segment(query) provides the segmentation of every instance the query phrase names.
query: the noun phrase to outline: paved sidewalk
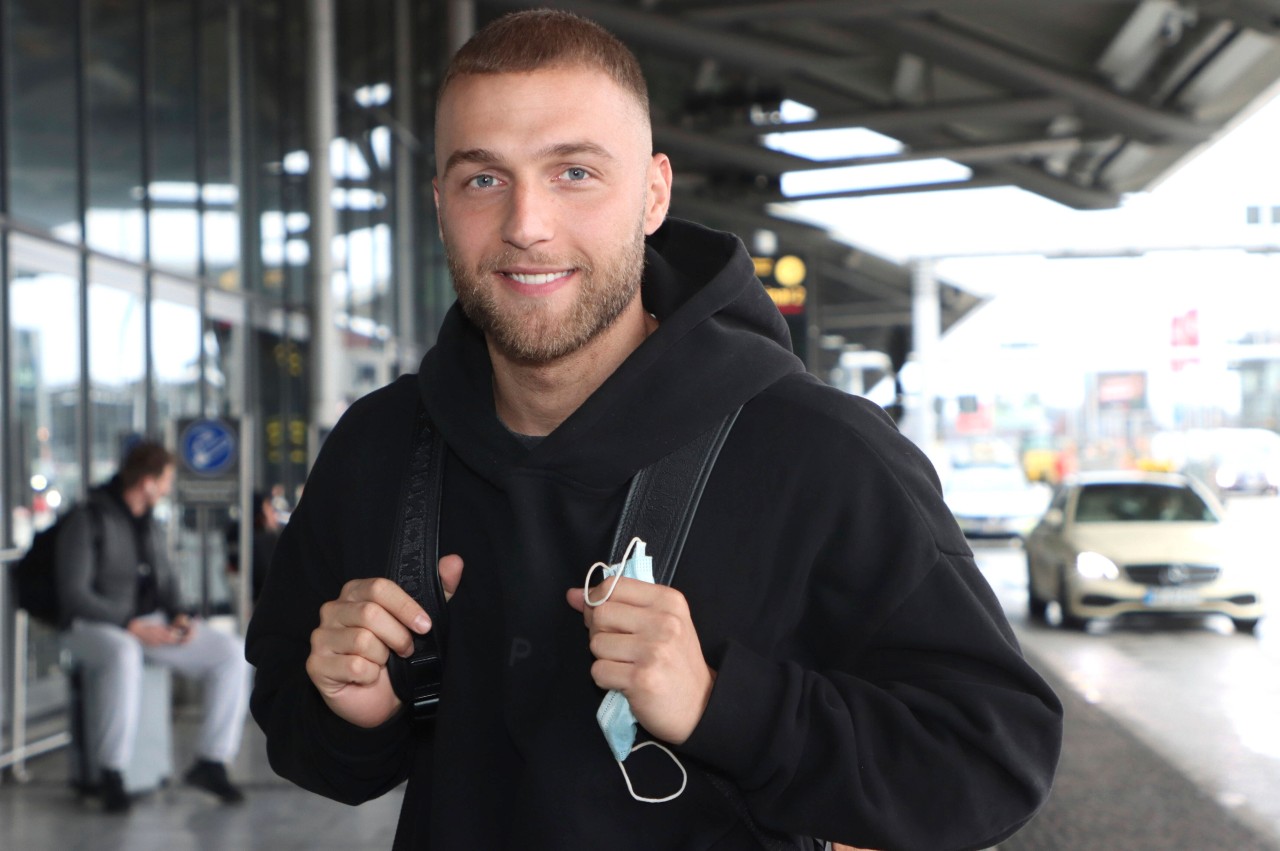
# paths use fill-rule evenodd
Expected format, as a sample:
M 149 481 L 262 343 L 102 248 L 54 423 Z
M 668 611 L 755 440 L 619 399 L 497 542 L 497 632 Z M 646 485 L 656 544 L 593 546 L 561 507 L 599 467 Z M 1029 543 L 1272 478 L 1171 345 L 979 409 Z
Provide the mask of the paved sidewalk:
M 1001 851 L 1221 851 L 1280 851 L 1280 840 L 1253 830 L 1198 787 L 1100 708 L 1088 703 L 1063 682 L 1040 668 L 1063 700 L 1067 715 L 1064 748 L 1054 789 L 1043 810 L 1022 831 L 999 846 Z
M 250 718 L 240 754 L 231 769 L 232 780 L 243 787 L 248 800 L 242 805 L 225 806 L 209 795 L 181 784 L 181 774 L 190 766 L 192 743 L 197 739 L 198 708 L 178 709 L 174 732 L 176 778 L 168 785 L 141 798 L 126 817 L 103 814 L 98 800 L 79 798 L 69 786 L 66 749 L 28 761 L 30 783 L 0 783 L 0 849 L 56 849 L 60 851 L 340 851 L 385 851 L 392 846 L 403 787 L 360 807 L 351 807 L 308 793 L 274 775 L 266 761 L 264 736 Z
M 250 720 L 241 753 L 232 770 L 233 778 L 244 786 L 249 799 L 243 806 L 226 807 L 207 795 L 175 783 L 141 799 L 126 819 L 102 814 L 98 803 L 79 800 L 67 784 L 66 751 L 56 752 L 28 763 L 33 782 L 0 784 L 0 849 L 45 848 L 73 851 L 248 851 L 255 848 L 276 851 L 354 851 L 391 848 L 402 789 L 360 807 L 348 807 L 305 792 L 274 776 L 266 762 L 264 737 Z M 1100 708 L 1086 702 L 1061 681 L 1046 673 L 1066 705 L 1066 739 L 1055 790 L 1042 812 L 1018 834 L 998 847 L 1003 851 L 1280 851 L 1280 838 L 1270 838 L 1250 828 L 1198 788 Z M 179 774 L 188 766 L 198 716 L 195 710 L 179 711 L 175 729 L 175 767 Z

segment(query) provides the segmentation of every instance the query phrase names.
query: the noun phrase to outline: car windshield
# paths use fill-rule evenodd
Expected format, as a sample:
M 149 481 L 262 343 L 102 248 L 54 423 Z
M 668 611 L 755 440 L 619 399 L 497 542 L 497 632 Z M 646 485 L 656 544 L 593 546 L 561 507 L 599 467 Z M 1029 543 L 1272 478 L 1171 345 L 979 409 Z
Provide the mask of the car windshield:
M 1026 478 L 1020 468 L 1011 466 L 992 466 L 959 467 L 953 470 L 948 486 L 949 491 L 998 491 L 1021 490 L 1027 487 Z
M 1183 486 L 1142 483 L 1089 484 L 1080 491 L 1074 519 L 1080 523 L 1151 522 L 1216 522 L 1217 518 L 1212 508 L 1191 489 Z

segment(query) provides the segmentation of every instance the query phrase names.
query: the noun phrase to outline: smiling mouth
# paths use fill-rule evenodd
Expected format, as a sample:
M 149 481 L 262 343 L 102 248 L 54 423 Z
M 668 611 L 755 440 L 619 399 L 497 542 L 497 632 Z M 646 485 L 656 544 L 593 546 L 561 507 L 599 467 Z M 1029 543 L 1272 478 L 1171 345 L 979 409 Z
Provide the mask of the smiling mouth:
M 562 270 L 554 272 L 531 274 L 527 273 L 505 272 L 504 274 L 511 279 L 523 285 L 530 285 L 534 286 L 545 285 L 567 277 L 573 273 L 573 270 Z

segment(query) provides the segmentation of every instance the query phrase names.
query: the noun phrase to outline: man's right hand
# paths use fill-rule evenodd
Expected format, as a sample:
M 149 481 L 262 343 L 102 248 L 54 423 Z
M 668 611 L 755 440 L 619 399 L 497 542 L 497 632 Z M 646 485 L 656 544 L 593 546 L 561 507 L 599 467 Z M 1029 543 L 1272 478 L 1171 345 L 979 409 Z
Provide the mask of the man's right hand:
M 331 710 L 350 723 L 368 728 L 382 724 L 399 710 L 401 702 L 392 689 L 386 667 L 391 651 L 405 658 L 413 653 L 413 633 L 423 634 L 431 628 L 430 620 L 419 604 L 393 581 L 385 578 L 370 578 L 348 581 L 337 599 L 326 603 L 320 608 L 320 625 L 311 633 L 311 651 L 305 664 L 308 675 Z M 451 598 L 459 583 L 464 563 L 457 554 L 441 557 L 439 569 L 447 600 Z
M 182 643 L 182 635 L 169 624 L 146 618 L 135 618 L 130 620 L 126 626 L 126 630 L 146 646 L 153 647 Z

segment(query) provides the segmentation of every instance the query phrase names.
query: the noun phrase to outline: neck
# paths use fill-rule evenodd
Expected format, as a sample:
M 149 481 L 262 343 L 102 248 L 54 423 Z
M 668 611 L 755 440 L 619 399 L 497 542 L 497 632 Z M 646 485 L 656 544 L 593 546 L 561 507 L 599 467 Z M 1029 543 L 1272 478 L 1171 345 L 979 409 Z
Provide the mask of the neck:
M 549 434 L 586 401 L 658 325 L 657 320 L 645 313 L 638 299 L 607 329 L 579 350 L 550 363 L 532 364 L 507 358 L 490 343 L 489 350 L 494 372 L 494 399 L 498 416 L 509 429 L 520 434 L 543 436 Z

